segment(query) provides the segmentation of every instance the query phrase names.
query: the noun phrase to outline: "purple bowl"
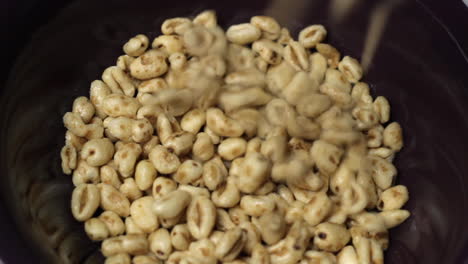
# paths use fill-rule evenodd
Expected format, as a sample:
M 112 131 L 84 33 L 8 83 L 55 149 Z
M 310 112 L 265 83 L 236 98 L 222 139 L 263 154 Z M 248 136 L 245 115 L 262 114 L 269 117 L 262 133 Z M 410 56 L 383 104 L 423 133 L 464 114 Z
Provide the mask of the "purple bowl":
M 91 1 L 23 1 L 6 1 L 8 36 L 3 42 L 8 71 L 1 81 L 8 80 L 2 90 L 0 118 L 1 148 L 0 164 L 2 202 L 0 206 L 0 260 L 6 263 L 103 263 L 98 244 L 90 242 L 84 233 L 82 225 L 73 220 L 69 208 L 72 186 L 70 177 L 61 173 L 59 152 L 64 140 L 64 129 L 61 120 L 63 114 L 69 110 L 75 97 L 88 94 L 90 82 L 99 78 L 106 66 L 114 64 L 124 42 L 137 33 L 143 32 L 153 37 L 159 34 L 160 23 L 168 17 L 193 15 L 204 9 L 216 9 L 222 26 L 247 21 L 251 15 L 266 14 L 274 16 L 295 35 L 304 26 L 317 23 L 324 24 L 329 31 L 328 41 L 345 54 L 362 59 L 367 69 L 364 81 L 370 83 L 373 95 L 385 95 L 392 104 L 392 120 L 399 121 L 404 129 L 405 147 L 395 161 L 399 171 L 398 182 L 408 186 L 411 198 L 406 207 L 413 214 L 405 223 L 391 231 L 391 243 L 386 255 L 386 263 L 398 264 L 413 263 L 468 263 L 468 63 L 465 53 L 468 49 L 468 39 L 466 34 L 468 11 L 461 1 L 396 1 L 337 0 L 217 1 L 213 0 L 193 1 Z

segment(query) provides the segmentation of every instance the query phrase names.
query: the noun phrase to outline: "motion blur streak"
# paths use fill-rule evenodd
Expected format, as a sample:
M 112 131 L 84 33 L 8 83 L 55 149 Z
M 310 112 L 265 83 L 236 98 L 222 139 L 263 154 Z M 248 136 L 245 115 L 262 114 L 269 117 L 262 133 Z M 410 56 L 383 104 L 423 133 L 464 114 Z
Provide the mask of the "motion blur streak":
M 376 51 L 384 32 L 386 24 L 391 13 L 403 0 L 389 0 L 387 1 L 379 2 L 372 11 L 370 15 L 361 59 L 361 63 L 366 73 L 371 64 Z M 265 14 L 274 17 L 281 22 L 286 21 L 292 17 L 299 19 L 308 14 L 303 11 L 306 10 L 310 10 L 311 6 L 305 8 L 296 1 L 287 1 L 277 0 L 271 2 L 271 5 L 265 10 Z M 329 6 L 330 22 L 333 24 L 338 24 L 346 19 L 347 16 L 362 3 L 362 0 L 332 0 Z M 312 5 L 318 1 L 311 1 L 307 4 Z M 288 10 L 288 12 L 284 12 L 284 10 Z
M 332 0 L 329 7 L 329 13 L 331 20 L 332 23 L 336 23 L 337 24 L 343 21 L 352 10 L 356 8 L 362 1 L 363 0 Z
M 309 1 L 305 7 L 304 3 L 300 1 L 293 1 L 275 0 L 270 2 L 272 3 L 265 9 L 264 14 L 275 18 L 281 24 L 285 24 L 293 18 L 295 18 L 294 21 L 298 21 L 302 18 L 307 16 L 308 14 L 305 10 L 310 10 L 314 4 L 318 3 L 318 1 Z M 287 12 L 284 11 L 287 10 Z
M 376 6 L 370 15 L 367 33 L 365 38 L 365 42 L 362 55 L 361 62 L 364 72 L 367 72 L 375 54 L 375 52 L 378 46 L 386 25 L 389 16 L 392 11 L 396 6 L 402 2 L 401 0 L 390 0 L 381 3 Z

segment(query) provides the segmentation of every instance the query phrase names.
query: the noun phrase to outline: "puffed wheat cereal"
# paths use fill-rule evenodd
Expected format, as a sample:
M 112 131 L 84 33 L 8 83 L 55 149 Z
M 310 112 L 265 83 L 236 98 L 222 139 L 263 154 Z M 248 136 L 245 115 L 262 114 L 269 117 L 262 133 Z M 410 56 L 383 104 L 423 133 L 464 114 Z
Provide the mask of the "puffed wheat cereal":
M 107 264 L 292 264 L 333 263 L 339 264 L 384 263 L 384 250 L 389 247 L 389 230 L 403 223 L 411 214 L 403 208 L 410 198 L 408 188 L 395 184 L 398 171 L 392 160 L 404 145 L 402 126 L 391 118 L 390 99 L 382 96 L 373 97 L 358 59 L 341 53 L 326 41 L 328 32 L 324 25 L 316 24 L 303 27 L 296 39 L 272 17 L 260 15 L 222 31 L 215 10 L 205 10 L 193 18 L 179 17 L 166 19 L 161 26 L 162 35 L 150 39 L 144 34 L 136 34 L 124 44 L 115 64 L 103 69 L 101 78 L 90 83 L 89 96 L 78 96 L 62 119 L 66 130 L 64 145 L 60 152 L 62 173 L 69 175 L 74 186 L 70 206 L 73 217 L 82 224 L 89 239 L 99 243 Z

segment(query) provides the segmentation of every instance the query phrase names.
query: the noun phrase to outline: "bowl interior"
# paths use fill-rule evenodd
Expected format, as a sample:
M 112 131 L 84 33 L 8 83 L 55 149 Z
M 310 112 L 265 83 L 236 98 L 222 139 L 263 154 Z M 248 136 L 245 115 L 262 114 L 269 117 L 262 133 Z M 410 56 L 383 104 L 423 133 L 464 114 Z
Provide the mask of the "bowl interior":
M 400 122 L 404 130 L 405 148 L 397 157 L 398 181 L 409 188 L 411 198 L 406 207 L 413 214 L 403 225 L 391 231 L 391 247 L 386 253 L 386 263 L 457 263 L 468 256 L 463 256 L 463 249 L 467 250 L 468 194 L 467 136 L 468 132 L 468 79 L 466 75 L 468 64 L 455 43 L 440 24 L 415 1 L 317 1 L 299 0 L 279 1 L 214 1 L 177 1 L 177 5 L 169 1 L 97 1 L 85 0 L 72 2 L 32 36 L 11 69 L 9 80 L 2 97 L 1 112 L 1 183 L 3 199 L 9 210 L 1 212 L 3 218 L 10 214 L 11 219 L 5 219 L 5 237 L 20 233 L 26 244 L 19 240 L 12 250 L 0 247 L 0 256 L 14 263 L 27 263 L 27 252 L 35 252 L 42 263 L 101 263 L 102 259 L 96 243 L 91 243 L 84 233 L 82 225 L 73 220 L 68 206 L 72 189 L 71 178 L 61 173 L 59 152 L 64 142 L 63 114 L 70 110 L 74 97 L 88 95 L 90 82 L 100 78 L 102 71 L 122 54 L 121 47 L 126 40 L 138 33 L 147 33 L 151 39 L 160 33 L 160 25 L 166 18 L 178 16 L 191 16 L 205 9 L 215 9 L 223 26 L 247 21 L 252 15 L 267 14 L 275 17 L 296 36 L 300 29 L 310 24 L 324 24 L 329 31 L 328 41 L 345 54 L 361 59 L 367 70 L 364 80 L 370 84 L 373 96 L 382 95 L 388 97 L 392 107 L 392 120 Z

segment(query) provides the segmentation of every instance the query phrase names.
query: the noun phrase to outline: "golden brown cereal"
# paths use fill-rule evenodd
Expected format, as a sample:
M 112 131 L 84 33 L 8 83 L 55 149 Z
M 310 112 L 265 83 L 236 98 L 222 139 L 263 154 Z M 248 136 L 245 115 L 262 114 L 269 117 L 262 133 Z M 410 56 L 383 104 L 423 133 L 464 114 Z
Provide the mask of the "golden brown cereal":
M 282 28 L 280 32 L 280 35 L 278 39 L 277 38 L 277 43 L 281 44 L 282 45 L 287 45 L 292 39 L 290 32 L 287 28 Z
M 250 49 L 246 47 L 240 45 L 234 44 L 229 44 L 227 51 L 226 57 L 227 63 L 227 68 L 228 72 L 232 72 L 249 69 L 255 66 L 254 57 L 254 52 Z
M 385 224 L 386 228 L 388 228 L 389 229 L 399 225 L 403 222 L 410 216 L 410 212 L 406 210 L 390 210 L 388 211 L 384 211 L 379 214 L 382 218 Z
M 90 166 L 101 166 L 109 162 L 112 158 L 114 154 L 114 146 L 110 140 L 106 138 L 101 139 L 93 139 L 89 141 L 84 144 L 80 154 L 82 159 L 86 161 Z
M 304 47 L 305 48 L 312 48 L 314 47 L 325 39 L 327 32 L 324 26 L 320 25 L 312 25 L 303 29 L 299 34 L 299 41 Z
M 164 21 L 161 27 L 161 32 L 166 35 L 170 35 L 175 33 L 179 35 L 183 35 L 187 29 L 191 27 L 192 23 L 189 19 L 185 18 L 172 18 Z
M 146 196 L 136 200 L 131 204 L 130 209 L 130 213 L 132 216 L 132 218 L 136 225 L 141 228 L 141 230 L 148 234 L 158 228 L 159 224 L 157 216 L 153 212 L 153 205 L 156 201 L 150 196 Z
M 341 93 L 349 94 L 351 90 L 351 83 L 346 79 L 345 74 L 337 70 L 333 69 L 327 69 L 326 73 L 325 74 L 325 82 L 329 87 L 329 89 L 333 89 L 338 92 L 343 92 Z M 330 96 L 332 96 L 337 97 L 330 92 L 326 91 L 325 91 L 323 92 L 328 92 Z M 323 85 L 321 89 L 323 90 Z
M 108 257 L 107 257 L 104 263 L 105 264 L 129 264 L 131 263 L 131 259 L 128 253 L 119 253 Z
M 112 117 L 125 117 L 132 118 L 136 117 L 136 114 L 140 106 L 140 104 L 135 98 L 119 94 L 110 94 L 103 99 L 102 104 L 102 109 L 105 114 Z
M 135 143 L 123 143 L 121 148 L 117 148 L 114 157 L 115 163 L 121 176 L 124 177 L 129 177 L 133 175 L 135 166 L 138 159 L 142 151 L 141 146 Z
M 322 222 L 325 217 L 328 216 L 331 211 L 333 205 L 332 201 L 328 198 L 327 194 L 323 192 L 317 192 L 310 201 L 310 202 L 305 205 L 304 210 L 304 219 L 309 225 L 314 226 Z
M 331 223 L 323 223 L 318 225 L 316 231 L 316 235 L 314 239 L 314 244 L 319 248 L 326 251 L 333 252 L 339 251 L 342 248 L 348 243 L 350 239 L 350 235 L 348 231 L 345 226 L 335 224 Z
M 238 188 L 243 192 L 248 193 L 252 193 L 258 189 L 266 180 L 268 176 L 271 169 L 271 164 L 269 160 L 263 155 L 259 153 L 249 153 L 245 158 L 242 163 L 241 167 L 241 171 L 238 177 L 237 184 Z
M 164 219 L 168 219 L 173 218 L 179 215 L 188 206 L 190 202 L 191 196 L 188 192 L 180 190 L 176 190 L 169 193 L 154 201 L 152 209 L 155 214 L 159 217 Z
M 101 250 L 103 255 L 107 257 L 112 256 L 116 254 L 122 253 L 126 253 L 132 255 L 137 255 L 146 254 L 148 251 L 148 241 L 144 235 L 126 235 L 105 239 L 101 245 Z
M 173 176 L 173 179 L 177 182 L 181 184 L 191 184 L 195 183 L 199 180 L 202 175 L 203 171 L 203 167 L 202 163 L 192 160 L 185 160 L 181 165 Z
M 224 232 L 235 227 L 235 225 L 232 221 L 229 215 L 226 210 L 222 209 L 217 209 L 216 212 L 216 220 L 215 229 L 219 230 Z
M 184 33 L 183 38 L 183 43 L 186 48 L 188 54 L 196 56 L 202 56 L 207 54 L 214 41 L 214 37 L 212 33 L 206 28 L 202 26 L 194 26 L 189 29 Z
M 303 250 L 296 250 L 294 246 L 295 246 L 294 240 L 286 238 L 281 240 L 277 243 L 268 247 L 268 251 L 270 254 L 271 263 L 296 263 L 301 259 L 303 254 Z
M 222 184 L 219 188 L 212 192 L 211 197 L 212 202 L 218 207 L 227 208 L 233 207 L 239 203 L 241 195 L 233 177 L 228 177 L 226 183 Z
M 314 79 L 310 78 L 308 74 L 304 72 L 298 72 L 293 78 L 290 83 L 286 86 L 282 92 L 285 99 L 292 105 L 298 105 L 302 98 L 315 93 L 319 90 L 318 83 Z
M 349 82 L 356 83 L 362 78 L 363 72 L 362 68 L 358 61 L 355 59 L 348 56 L 345 56 L 341 61 L 338 66 L 338 69 L 344 74 L 346 78 Z
M 401 126 L 396 122 L 393 122 L 386 127 L 383 133 L 383 144 L 388 147 L 395 151 L 400 151 L 403 146 L 403 138 Z
M 255 16 L 251 18 L 250 23 L 261 30 L 262 32 L 262 37 L 269 39 L 274 40 L 278 38 L 280 34 L 281 28 L 277 21 L 274 18 L 266 16 Z
M 130 39 L 123 47 L 124 52 L 128 55 L 136 57 L 141 55 L 144 53 L 148 46 L 149 42 L 148 37 L 144 35 L 140 34 Z
M 82 119 L 84 123 L 89 123 L 94 115 L 95 113 L 95 108 L 92 103 L 91 104 L 87 97 L 82 96 L 77 98 L 76 98 L 73 104 L 72 112 L 77 113 L 79 114 Z
M 152 163 L 148 160 L 141 160 L 137 165 L 135 171 L 135 180 L 136 184 L 141 191 L 148 190 L 152 185 L 154 180 L 157 176 L 157 172 Z
M 129 216 L 130 212 L 130 203 L 127 197 L 112 186 L 107 184 L 101 184 L 98 186 L 100 190 L 100 197 L 101 207 L 105 210 L 112 211 L 123 217 Z
M 301 221 L 303 217 L 304 213 L 304 203 L 298 200 L 297 200 L 292 203 L 291 203 L 286 212 L 285 216 L 285 220 L 287 224 L 293 224 L 294 222 Z
M 408 200 L 409 198 L 408 190 L 405 186 L 401 185 L 397 185 L 386 190 L 381 193 L 380 196 L 379 202 L 377 204 L 377 208 L 382 211 L 389 211 L 399 209 L 401 209 Z
M 238 206 L 236 207 L 230 208 L 228 212 L 234 224 L 238 225 L 245 221 L 249 222 L 250 220 L 249 216 L 239 207 Z
M 198 187 L 190 185 L 184 185 L 180 184 L 178 187 L 179 190 L 188 192 L 192 197 L 200 196 L 209 197 L 210 197 L 210 191 L 203 187 Z M 199 181 L 196 182 L 199 183 Z
M 101 167 L 100 170 L 100 178 L 102 183 L 108 184 L 118 189 L 121 185 L 122 184 L 117 171 L 114 167 L 109 164 L 106 165 Z
M 138 255 L 140 256 L 136 256 L 132 259 L 132 263 L 135 264 L 160 264 L 163 262 L 155 257 L 156 256 L 150 255 Z
M 102 81 L 100 80 L 96 80 L 91 83 L 90 90 L 90 100 L 91 102 L 94 106 L 96 115 L 102 118 L 103 118 L 107 115 L 102 111 L 102 107 L 101 105 L 104 98 L 110 94 L 111 94 L 111 89 Z
M 240 228 L 236 227 L 226 231 L 221 238 L 219 242 L 216 247 L 216 250 L 215 254 L 218 259 L 224 261 L 229 261 L 234 260 L 241 251 L 245 244 L 247 239 L 246 232 Z
M 140 80 L 145 80 L 161 76 L 162 75 L 167 72 L 168 66 L 166 62 L 167 55 L 164 52 L 156 50 L 149 50 L 143 54 L 133 61 L 130 65 L 130 72 L 131 76 Z
M 83 145 L 87 142 L 87 139 L 85 138 L 79 137 L 75 135 L 69 130 L 68 129 L 65 135 L 65 146 L 69 145 L 70 146 L 74 147 L 77 151 L 80 151 L 81 150 Z
M 353 246 L 346 246 L 341 250 L 337 256 L 337 263 L 339 264 L 343 264 L 347 263 L 352 264 L 359 264 L 359 260 L 355 250 Z
M 135 58 L 131 56 L 127 55 L 122 55 L 118 57 L 116 62 L 116 66 L 122 70 L 128 72 L 129 68 L 129 66 L 133 61 Z
M 294 116 L 287 120 L 287 128 L 288 134 L 292 137 L 298 137 L 303 138 L 309 140 L 314 140 L 318 138 L 321 132 L 320 126 L 309 118 L 302 116 Z
M 245 139 L 241 138 L 228 138 L 230 139 L 223 140 L 218 146 L 218 154 L 225 160 L 232 160 L 240 156 L 244 155 L 246 148 L 247 143 Z
M 312 158 L 316 163 L 317 168 L 322 172 L 326 174 L 330 174 L 335 171 L 340 161 L 343 154 L 343 150 L 338 147 L 334 145 L 321 140 L 316 140 L 310 150 L 310 154 Z
M 227 175 L 228 172 L 223 162 L 220 158 L 219 156 L 215 156 L 215 157 L 207 162 L 203 165 L 203 172 L 202 177 L 203 183 L 209 190 L 213 191 L 216 189 L 225 182 Z
M 372 167 L 372 176 L 376 185 L 381 189 L 385 190 L 386 189 L 390 187 L 393 181 L 393 180 L 397 173 L 397 171 L 394 165 L 386 160 L 376 156 L 370 156 L 369 159 L 371 163 Z
M 285 60 L 291 64 L 297 71 L 308 71 L 309 67 L 309 60 L 308 55 L 304 47 L 298 42 L 294 41 L 290 41 L 286 47 L 284 49 L 284 53 L 283 55 Z
M 143 235 L 146 233 L 137 225 L 136 225 L 132 217 L 130 216 L 129 216 L 125 218 L 125 230 L 126 234 L 131 235 Z
M 193 23 L 197 25 L 202 25 L 208 28 L 212 28 L 216 26 L 217 24 L 217 16 L 215 11 L 213 10 L 205 10 L 199 14 L 193 19 Z
M 142 154 L 143 158 L 148 158 L 148 156 L 152 149 L 160 143 L 159 140 L 158 136 L 154 136 L 154 134 L 149 141 L 145 142 L 142 146 L 143 153 Z
M 206 161 L 212 158 L 214 154 L 214 145 L 212 141 L 212 139 L 209 134 L 203 132 L 198 134 L 197 133 L 196 139 L 194 143 L 192 148 L 192 152 L 194 159 L 204 161 Z
M 273 210 L 274 210 L 275 206 L 275 201 L 268 196 L 262 196 L 246 195 L 244 196 L 243 196 L 240 202 L 240 206 L 241 208 L 246 214 L 251 216 L 258 217 L 264 214 Z
M 122 220 L 119 215 L 112 211 L 104 211 L 98 218 L 105 224 L 108 230 L 111 237 L 116 236 L 123 234 L 125 230 L 125 226 L 123 221 Z
M 113 93 L 118 94 L 123 94 L 127 96 L 133 97 L 135 93 L 135 84 L 129 76 L 119 67 L 115 66 L 111 66 L 104 71 L 102 75 L 103 80 L 108 86 Z
M 340 54 L 338 50 L 332 46 L 328 44 L 319 43 L 316 46 L 317 51 L 327 59 L 327 61 L 328 65 L 332 68 L 337 68 L 340 60 L 341 55 Z
M 275 211 L 270 211 L 262 215 L 258 218 L 252 218 L 252 222 L 255 224 L 261 235 L 262 240 L 267 244 L 270 245 L 274 244 L 283 238 L 286 233 L 287 229 L 285 219 L 278 210 L 273 210 Z
M 381 124 L 388 122 L 390 118 L 390 106 L 388 101 L 385 97 L 381 96 L 379 96 L 374 100 L 373 105 L 374 111 L 379 115 L 380 121 Z
M 181 132 L 181 129 L 177 120 L 172 116 L 165 113 L 161 113 L 158 117 L 157 119 L 156 128 L 158 136 L 161 142 L 164 144 L 169 137 L 175 133 L 180 132 Z
M 187 225 L 189 230 L 191 234 L 194 238 L 199 239 L 208 237 L 212 230 L 215 224 L 216 218 L 216 209 L 214 205 L 210 199 L 202 196 L 197 196 L 199 197 L 194 197 L 187 210 Z
M 177 250 L 184 251 L 182 250 L 187 250 L 191 242 L 191 235 L 189 230 L 187 224 L 180 224 L 173 227 L 170 234 L 172 246 Z
M 253 108 L 241 108 L 243 109 L 236 110 L 230 113 L 229 116 L 234 119 L 240 122 L 245 131 L 245 135 L 249 138 L 254 136 L 257 132 L 257 123 L 261 115 L 261 113 L 257 110 Z
M 206 238 L 191 243 L 188 251 L 193 259 L 196 259 L 198 262 L 195 263 L 202 263 L 213 264 L 217 263 L 217 260 L 215 255 L 216 245 L 210 240 Z
M 143 194 L 137 185 L 134 178 L 127 178 L 125 179 L 124 179 L 122 184 L 120 185 L 119 190 L 122 194 L 123 194 L 131 201 L 133 201 L 141 197 Z
M 251 24 L 247 23 L 243 23 L 245 24 L 234 25 L 228 28 L 226 32 L 226 36 L 228 40 L 236 44 L 243 45 L 251 43 L 259 39 L 261 35 L 261 30 Z
M 182 212 L 182 213 L 172 218 L 161 218 L 160 221 L 162 227 L 168 229 L 169 229 L 174 226 L 183 222 L 184 222 L 185 218 L 185 212 Z
M 141 82 L 139 86 L 138 87 L 139 94 L 142 93 L 157 93 L 161 91 L 165 90 L 169 88 L 167 83 L 166 82 L 163 78 L 155 78 L 145 81 Z
M 66 174 L 71 174 L 74 169 L 76 168 L 77 164 L 77 151 L 74 146 L 66 144 L 62 149 L 61 152 L 61 157 L 62 161 L 61 165 L 62 167 L 62 171 Z
M 156 257 L 162 260 L 167 260 L 172 252 L 173 248 L 172 247 L 170 234 L 168 230 L 164 228 L 161 228 L 150 234 L 148 238 L 150 250 L 156 255 Z
M 162 174 L 168 174 L 172 173 L 176 171 L 180 165 L 180 161 L 178 157 L 174 154 L 172 153 L 166 148 L 163 146 L 159 145 L 155 147 L 154 147 L 152 151 L 149 153 L 149 159 L 152 163 L 158 172 Z
M 144 118 L 140 119 L 138 119 L 133 122 L 132 131 L 132 140 L 137 143 L 144 143 L 148 141 L 152 138 L 152 136 L 154 129 L 151 123 L 148 119 Z
M 253 87 L 251 88 L 246 88 L 239 91 L 232 91 L 222 92 L 219 96 L 219 106 L 227 112 L 232 112 L 239 109 L 245 110 L 241 108 L 252 107 L 256 107 L 264 105 L 268 103 L 272 98 L 272 96 L 265 92 L 262 88 L 258 87 Z
M 182 119 L 180 125 L 183 130 L 189 132 L 193 134 L 197 134 L 205 123 L 206 121 L 206 115 L 204 111 L 200 109 L 193 109 L 185 114 Z
M 255 86 L 263 87 L 265 84 L 265 78 L 263 73 L 254 69 L 251 69 L 247 70 L 243 70 L 235 72 L 229 73 L 225 78 L 225 82 L 227 85 L 234 86 L 244 86 L 248 87 Z
M 292 118 L 293 118 L 294 114 L 295 114 L 293 109 L 285 100 L 281 99 L 273 99 L 266 105 L 264 114 L 265 114 L 267 121 L 272 125 L 276 126 L 283 127 L 287 126 L 288 120 Z
M 97 218 L 91 218 L 85 222 L 85 230 L 89 238 L 94 241 L 101 241 L 105 239 L 109 236 L 109 231 L 105 223 L 99 219 Z
M 169 178 L 164 177 L 160 176 L 162 177 L 157 177 L 154 181 L 152 187 L 152 194 L 155 199 L 161 198 L 163 196 L 177 189 L 177 183 L 173 180 Z
M 115 140 L 119 140 L 127 142 L 131 142 L 132 138 L 133 131 L 132 131 L 134 120 L 130 118 L 126 117 L 108 117 L 104 119 L 103 124 L 105 131 L 106 136 Z
M 301 264 L 306 263 L 319 263 L 323 264 L 328 263 L 336 263 L 336 256 L 328 252 L 319 251 L 313 250 L 309 250 L 304 253 L 304 257 L 305 257 L 301 263 Z
M 283 51 L 283 47 L 279 44 L 267 39 L 262 39 L 255 41 L 252 45 L 252 50 L 257 53 L 260 57 L 268 63 L 272 65 L 277 65 L 282 62 Z
M 98 188 L 94 185 L 90 184 L 80 184 L 73 190 L 71 203 L 71 207 L 73 215 L 78 221 L 85 221 L 89 219 L 95 212 L 99 205 L 100 199 L 99 192 Z
M 296 39 L 272 17 L 258 16 L 222 30 L 214 10 L 206 10 L 191 18 L 179 17 L 166 19 L 161 26 L 162 35 L 154 36 L 151 45 L 147 36 L 138 33 L 123 45 L 124 54 L 102 72 L 101 80 L 92 81 L 88 97 L 78 96 L 62 119 L 66 130 L 65 145 L 60 151 L 62 172 L 69 175 L 74 186 L 70 205 L 73 216 L 82 223 L 89 240 L 101 241 L 101 250 L 107 264 L 255 264 L 338 264 L 383 263 L 384 252 L 389 246 L 389 230 L 409 218 L 410 212 L 402 208 L 409 199 L 408 189 L 393 182 L 398 172 L 392 161 L 403 146 L 402 126 L 390 119 L 390 102 L 383 96 L 372 97 L 369 85 L 362 81 L 364 72 L 358 60 L 340 52 L 325 40 L 328 33 L 324 26 L 317 24 L 303 28 Z
M 180 36 L 174 35 L 162 35 L 158 37 L 157 37 L 153 40 L 152 47 L 156 49 L 158 49 L 167 53 L 168 54 L 172 54 L 180 52 L 183 52 L 183 44 Z
M 99 138 L 103 137 L 103 129 L 102 125 L 96 124 L 85 124 L 78 113 L 67 112 L 64 116 L 63 119 L 64 126 L 72 133 L 76 136 L 80 137 L 84 137 L 88 139 Z
M 281 95 L 282 91 L 289 83 L 295 75 L 297 71 L 287 62 L 285 61 L 269 68 L 266 75 L 267 87 L 270 92 L 277 96 Z
M 219 109 L 215 108 L 211 108 L 206 111 L 206 123 L 207 127 L 211 129 L 215 133 L 220 136 L 233 137 L 237 137 L 243 135 L 244 129 L 239 122 L 228 117 Z
M 195 138 L 194 134 L 186 132 L 179 132 L 173 134 L 166 139 L 165 138 L 164 146 L 171 152 L 178 156 L 182 156 L 190 152 L 191 152 Z

